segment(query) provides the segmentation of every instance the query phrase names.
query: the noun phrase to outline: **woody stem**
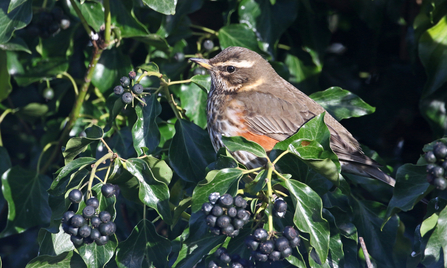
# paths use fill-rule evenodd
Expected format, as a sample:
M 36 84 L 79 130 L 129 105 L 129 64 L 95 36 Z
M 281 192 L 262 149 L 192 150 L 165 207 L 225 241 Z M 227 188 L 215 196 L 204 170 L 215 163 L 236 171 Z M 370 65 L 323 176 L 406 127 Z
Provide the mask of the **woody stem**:
M 269 161 L 268 160 L 267 169 L 267 176 L 266 180 L 267 184 L 268 204 L 267 208 L 268 214 L 267 212 L 268 218 L 268 222 L 269 234 L 272 234 L 273 232 L 273 221 L 272 206 L 273 208 L 272 200 L 273 196 L 272 185 L 272 174 L 274 169 L 274 165 Z

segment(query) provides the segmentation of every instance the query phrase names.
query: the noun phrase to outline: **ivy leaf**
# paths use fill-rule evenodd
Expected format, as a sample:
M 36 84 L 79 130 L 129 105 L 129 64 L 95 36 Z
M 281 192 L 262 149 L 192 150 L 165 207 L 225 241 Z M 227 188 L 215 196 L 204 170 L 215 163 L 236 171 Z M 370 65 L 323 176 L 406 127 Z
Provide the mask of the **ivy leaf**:
M 181 104 L 183 109 L 186 110 L 186 116 L 193 122 L 202 128 L 205 128 L 207 124 L 206 108 L 207 98 L 207 93 L 194 83 L 188 84 L 181 84 L 180 91 L 178 95 L 180 98 Z
M 108 241 L 105 245 L 99 246 L 95 243 L 88 244 L 83 244 L 81 247 L 77 248 L 77 250 L 87 266 L 88 267 L 104 267 L 111 260 L 113 256 L 118 243 L 117 242 L 115 236 L 110 236 Z
M 208 133 L 193 123 L 183 120 L 177 120 L 175 127 L 175 134 L 169 149 L 169 157 L 171 166 L 177 175 L 178 175 L 184 180 L 190 182 L 198 182 L 205 178 L 206 173 L 205 170 L 208 165 L 216 160 L 216 155 L 211 143 Z
M 99 89 L 101 93 L 112 91 L 113 87 L 120 84 L 119 79 L 123 76 L 127 75 L 132 68 L 132 65 L 129 56 L 122 53 L 120 49 L 116 48 L 111 48 L 113 49 L 103 51 L 101 56 L 96 66 L 93 74 L 92 81 L 93 85 Z M 119 1 L 113 1 L 110 3 L 121 2 Z
M 0 49 L 4 50 L 13 51 L 21 51 L 26 52 L 30 54 L 32 53 L 29 49 L 27 45 L 23 39 L 19 37 L 14 37 L 10 39 L 8 43 L 2 44 L 0 44 Z
M 177 2 L 176 0 L 166 0 L 162 1 L 152 0 L 143 0 L 143 3 L 150 7 L 152 9 L 156 11 L 165 15 L 174 15 Z
M 2 101 L 8 97 L 12 90 L 11 79 L 10 75 L 8 71 L 8 64 L 7 55 L 6 51 L 2 50 L 0 50 L 0 88 L 2 88 L 2 90 L 0 90 L 0 101 Z
M 117 95 L 113 93 L 111 94 L 110 94 L 106 101 L 106 107 L 109 113 L 109 118 L 105 127 L 104 128 L 104 132 L 108 132 L 112 127 L 114 123 L 117 116 L 118 116 L 125 106 L 124 102 L 122 101 L 121 96 L 117 96 Z
M 234 168 L 226 168 L 226 169 L 210 171 L 204 181 L 198 184 L 194 190 L 192 197 L 192 212 L 194 213 L 199 211 L 203 203 L 208 202 L 208 198 L 211 193 L 215 192 L 219 192 L 221 195 L 225 193 L 230 189 L 233 184 L 237 184 L 242 176 L 243 175 L 242 170 Z M 237 193 L 229 193 L 234 195 Z
M 146 28 L 142 23 L 138 21 L 133 11 L 133 1 L 125 1 L 122 0 L 118 1 L 110 1 L 110 11 L 112 18 L 112 22 L 115 27 L 119 28 L 120 32 L 122 38 L 127 38 L 139 36 L 145 36 L 149 34 L 148 30 Z M 103 55 L 100 57 L 102 58 L 105 56 Z
M 90 144 L 96 140 L 91 140 L 86 138 L 76 137 L 69 139 L 67 143 L 65 148 L 62 153 L 65 160 L 65 164 L 67 164 L 70 162 L 77 156 L 81 153 L 85 151 Z
M 58 233 L 51 233 L 44 229 L 39 230 L 38 237 L 39 247 L 39 251 L 40 255 L 45 255 L 56 256 L 61 254 L 65 252 L 74 250 L 75 248 L 73 244 L 70 239 L 70 235 L 65 233 L 63 229 L 61 224 L 59 227 Z
M 335 118 L 339 121 L 343 119 L 347 119 L 353 117 L 360 117 L 369 114 L 374 113 L 375 108 L 366 103 L 360 98 L 356 95 L 350 92 L 339 87 L 332 87 L 322 91 L 316 92 L 309 96 L 311 98 L 322 106 Z
M 308 186 L 298 181 L 288 179 L 281 182 L 282 186 L 289 190 L 295 207 L 294 219 L 294 223 L 300 231 L 310 234 L 310 244 L 316 251 L 321 262 L 324 263 L 328 255 L 330 238 L 329 225 L 327 221 L 322 216 L 322 202 L 320 197 Z
M 134 176 L 138 179 L 139 185 L 139 198 L 143 203 L 152 208 L 155 209 L 165 222 L 166 221 L 169 225 L 172 221 L 172 217 L 169 204 L 169 198 L 170 196 L 169 189 L 166 184 L 162 182 L 157 178 L 155 176 L 152 170 L 149 166 L 148 163 L 141 159 L 134 159 L 129 159 L 124 163 L 124 167 Z
M 31 22 L 32 16 L 32 1 L 26 1 L 25 3 L 18 5 L 12 5 L 12 10 L 7 10 L 9 9 L 10 1 L 0 1 L 0 20 L 2 28 L 0 32 L 0 45 L 8 42 L 15 31 L 24 27 Z
M 69 251 L 56 256 L 45 255 L 41 255 L 33 259 L 27 264 L 26 268 L 31 268 L 52 267 L 64 268 L 77 267 L 82 268 L 86 267 L 86 266 L 82 259 L 73 251 Z
M 14 77 L 19 86 L 26 86 L 30 84 L 38 81 L 42 79 L 49 79 L 54 77 L 67 71 L 69 66 L 67 59 L 63 58 L 56 58 L 52 58 L 38 59 L 36 63 L 31 67 L 23 73 L 17 73 Z
M 133 145 L 139 156 L 143 154 L 142 147 L 148 148 L 150 153 L 154 152 L 160 142 L 160 132 L 157 125 L 156 120 L 162 111 L 160 103 L 159 103 L 155 94 L 151 94 L 151 95 L 143 97 L 146 103 L 145 107 L 140 104 L 136 105 L 135 110 L 137 116 L 137 120 L 132 128 Z
M 16 166 L 6 171 L 1 177 L 2 183 L 2 189 L 3 195 L 8 204 L 8 220 L 5 228 L 0 234 L 0 238 L 15 234 L 24 232 L 29 228 L 40 225 L 46 225 L 50 222 L 51 210 L 48 204 L 48 194 L 46 191 L 50 186 L 51 180 L 46 176 L 37 174 L 35 171 L 26 170 L 18 166 Z
M 351 203 L 353 210 L 353 216 L 354 214 L 353 222 L 358 230 L 359 236 L 363 237 L 369 253 L 377 263 L 379 267 L 394 267 L 393 256 L 393 248 L 395 244 L 398 224 L 397 216 L 393 216 L 382 229 L 382 223 L 385 218 L 385 206 L 379 203 L 371 201 L 361 201 L 351 198 Z
M 208 93 L 211 87 L 211 79 L 210 75 L 196 75 L 190 78 L 190 80 L 198 86 L 207 93 Z
M 150 221 L 143 219 L 136 225 L 127 239 L 119 244 L 117 249 L 116 260 L 118 267 L 134 268 L 142 267 L 143 260 L 145 259 L 156 267 L 167 267 L 168 257 L 172 249 L 171 242 L 157 233 L 154 226 Z
M 69 184 L 78 173 L 87 167 L 96 162 L 96 158 L 86 157 L 82 157 L 72 161 L 68 163 L 62 168 L 57 172 L 57 177 L 53 181 L 49 189 L 48 188 L 48 193 L 52 195 L 57 196 L 64 194 Z
M 246 151 L 251 153 L 258 157 L 263 158 L 267 158 L 267 155 L 263 147 L 256 143 L 257 142 L 250 141 L 240 136 L 236 136 L 230 137 L 222 136 L 222 141 L 229 151 L 233 152 L 238 151 Z
M 437 222 L 436 226 L 433 231 L 430 235 L 427 242 L 424 252 L 424 258 L 422 262 L 426 267 L 446 267 L 447 261 L 445 257 L 447 253 L 447 240 L 445 234 L 447 231 L 447 208 L 445 208 L 439 213 L 439 217 L 437 217 Z M 422 228 L 421 233 L 422 235 Z
M 397 214 L 400 210 L 404 211 L 408 211 L 412 209 L 416 203 L 420 201 L 431 188 L 429 184 L 426 179 L 427 174 L 426 169 L 426 165 L 420 166 L 409 164 L 405 164 L 400 167 L 397 171 L 396 176 L 396 184 L 394 189 L 393 196 L 388 205 L 386 215 L 386 219 L 389 220 L 391 216 Z M 382 224 L 385 225 L 386 221 Z
M 219 35 L 218 36 L 220 45 L 222 49 L 226 48 L 230 46 L 238 46 L 247 48 L 257 52 L 262 53 L 259 48 L 255 33 L 244 24 L 233 24 L 226 26 L 222 27 L 219 31 Z

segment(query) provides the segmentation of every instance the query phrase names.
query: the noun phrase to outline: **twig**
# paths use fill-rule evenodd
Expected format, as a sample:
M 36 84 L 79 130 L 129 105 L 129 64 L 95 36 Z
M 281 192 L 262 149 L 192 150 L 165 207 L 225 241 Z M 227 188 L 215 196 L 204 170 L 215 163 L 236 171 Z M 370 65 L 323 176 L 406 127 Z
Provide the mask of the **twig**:
M 368 253 L 366 245 L 364 241 L 363 237 L 359 237 L 360 244 L 366 261 L 367 267 L 368 268 L 373 268 L 373 266 L 370 259 L 369 253 Z

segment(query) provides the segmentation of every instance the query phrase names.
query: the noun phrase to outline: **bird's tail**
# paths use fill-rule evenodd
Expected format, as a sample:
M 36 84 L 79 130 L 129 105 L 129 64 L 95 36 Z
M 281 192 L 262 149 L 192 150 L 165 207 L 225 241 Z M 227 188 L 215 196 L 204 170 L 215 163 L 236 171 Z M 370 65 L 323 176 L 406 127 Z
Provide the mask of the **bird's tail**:
M 364 165 L 358 163 L 348 162 L 344 162 L 340 161 L 342 165 L 342 171 L 353 174 L 368 177 L 374 178 L 386 183 L 394 187 L 395 183 L 395 179 L 385 173 L 377 167 L 376 166 Z

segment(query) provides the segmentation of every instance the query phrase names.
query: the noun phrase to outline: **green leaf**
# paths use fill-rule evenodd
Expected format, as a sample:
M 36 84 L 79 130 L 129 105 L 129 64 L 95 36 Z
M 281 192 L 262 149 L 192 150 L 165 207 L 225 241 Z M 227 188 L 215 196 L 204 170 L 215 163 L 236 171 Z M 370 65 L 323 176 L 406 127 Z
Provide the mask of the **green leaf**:
M 70 139 L 69 139 L 67 143 L 65 148 L 62 153 L 65 160 L 65 164 L 67 164 L 73 160 L 78 155 L 86 150 L 88 145 L 95 141 L 93 140 L 79 137 L 75 137 Z
M 382 228 L 382 223 L 385 219 L 385 206 L 379 203 L 371 201 L 361 201 L 351 198 L 351 203 L 353 210 L 353 222 L 358 230 L 359 236 L 363 237 L 369 254 L 372 256 L 377 263 L 379 267 L 394 267 L 393 256 L 393 249 L 395 245 L 398 223 L 397 217 L 395 216 L 390 219 L 386 225 Z
M 36 103 L 30 103 L 25 106 L 20 108 L 20 109 L 18 112 L 20 115 L 28 118 L 29 117 L 36 117 L 38 118 L 44 116 L 48 111 L 48 106 L 44 104 Z
M 138 21 L 134 14 L 132 5 L 134 5 L 132 1 L 119 0 L 121 1 L 110 1 L 110 11 L 112 18 L 112 23 L 120 30 L 122 38 L 128 38 L 138 36 L 145 36 L 149 34 L 149 33 L 145 27 L 142 23 Z M 101 57 L 102 58 L 104 57 L 104 53 Z
M 109 236 L 110 240 L 103 246 L 99 246 L 95 243 L 87 244 L 89 245 L 84 244 L 76 250 L 80 253 L 79 254 L 84 261 L 88 268 L 98 268 L 103 267 L 111 260 L 113 256 L 118 243 L 117 242 L 115 236 Z
M 36 63 L 32 67 L 22 74 L 19 73 L 13 76 L 19 86 L 25 86 L 43 79 L 49 79 L 54 77 L 67 71 L 68 69 L 68 61 L 64 58 L 53 58 L 49 59 L 48 58 L 44 59 L 38 59 Z
M 36 174 L 36 171 L 29 171 L 17 166 L 6 171 L 2 176 L 2 189 L 3 195 L 8 204 L 8 219 L 6 227 L 0 234 L 0 238 L 15 234 L 24 232 L 29 228 L 40 225 L 46 225 L 50 222 L 51 210 L 48 204 L 48 193 L 45 191 L 49 188 L 51 181 L 47 176 Z
M 14 32 L 19 29 L 24 28 L 28 24 L 29 24 L 32 18 L 32 1 L 27 1 L 19 6 L 13 4 L 14 10 L 8 11 L 9 5 L 9 1 L 0 1 L 0 23 L 1 27 L 0 34 L 0 44 L 4 44 L 8 42 Z
M 73 184 L 70 184 L 71 186 L 67 187 L 72 180 L 79 172 L 97 161 L 95 158 L 87 157 L 81 157 L 69 162 L 59 171 L 58 170 L 57 176 L 53 181 L 48 191 L 51 195 L 58 196 L 64 194 L 68 189 L 72 188 Z
M 102 138 L 103 138 L 104 133 L 102 128 L 96 125 L 94 125 L 84 130 L 86 135 L 85 139 L 92 140 L 99 140 Z
M 140 104 L 136 105 L 135 110 L 137 116 L 137 120 L 132 128 L 133 145 L 139 156 L 143 154 L 142 147 L 148 148 L 150 153 L 154 152 L 160 142 L 160 132 L 157 125 L 156 120 L 162 111 L 160 103 L 159 103 L 155 94 L 151 94 L 151 95 L 143 97 L 146 103 L 145 107 Z
M 6 51 L 2 50 L 0 50 L 0 101 L 2 101 L 8 97 L 12 90 L 11 79 L 10 75 L 8 71 L 8 63 Z
M 192 77 L 189 79 L 207 93 L 209 92 L 211 85 L 211 79 L 210 75 L 196 75 Z
M 29 49 L 27 45 L 22 38 L 16 37 L 14 37 L 10 39 L 9 42 L 4 44 L 0 44 L 0 48 L 1 50 L 16 51 L 21 51 L 26 52 L 30 54 L 32 53 Z
M 436 227 L 433 232 L 428 239 L 424 252 L 424 258 L 422 262 L 426 267 L 447 267 L 447 258 L 444 257 L 447 256 L 447 239 L 445 235 L 447 231 L 447 208 L 444 208 L 439 214 L 439 216 Z
M 124 163 L 124 167 L 134 176 L 138 179 L 139 185 L 139 198 L 143 203 L 152 208 L 155 209 L 165 222 L 166 221 L 169 225 L 172 221 L 172 217 L 169 204 L 169 198 L 170 196 L 169 189 L 166 184 L 160 181 L 160 179 L 156 178 L 154 173 L 152 171 L 151 167 L 149 167 L 148 163 L 141 159 L 137 159 L 129 159 Z
M 339 176 L 341 168 L 337 155 L 332 150 L 330 146 L 330 133 L 324 121 L 325 112 L 316 116 L 304 124 L 297 133 L 283 141 L 279 142 L 275 145 L 274 149 L 286 150 L 297 156 L 316 171 L 327 178 L 332 182 L 337 185 L 339 184 Z M 325 150 L 321 151 L 321 146 Z M 305 148 L 310 145 L 309 149 Z
M 309 63 L 305 61 L 306 58 L 310 58 L 310 54 L 302 52 L 305 55 L 301 55 L 300 54 L 301 58 L 295 55 L 291 54 L 287 54 L 285 61 L 285 63 L 289 70 L 290 77 L 288 81 L 298 86 L 302 92 L 312 92 L 319 88 L 318 76 L 322 70 L 322 66 L 317 65 L 313 62 Z M 311 62 L 311 59 L 307 60 Z
M 154 226 L 150 221 L 143 219 L 135 226 L 130 235 L 126 240 L 120 243 L 117 249 L 116 260 L 118 267 L 134 268 L 142 267 L 143 260 L 145 259 L 156 267 L 167 267 L 168 257 L 171 251 L 171 242 L 158 234 Z
M 89 26 L 91 26 L 95 32 L 99 32 L 100 30 L 100 26 L 104 24 L 104 12 L 103 7 L 100 3 L 93 1 L 86 1 L 82 4 L 78 4 L 77 1 L 72 1 L 77 4 L 83 16 L 87 22 Z
M 50 268 L 56 267 L 59 268 L 67 268 L 74 267 L 81 268 L 86 267 L 82 259 L 73 251 L 65 252 L 57 256 L 41 255 L 33 259 L 27 264 L 26 268 L 43 268 L 41 267 Z
M 331 87 L 324 91 L 320 91 L 313 94 L 309 96 L 322 106 L 335 118 L 339 121 L 343 119 L 354 117 L 360 117 L 369 114 L 374 113 L 375 108 L 366 103 L 356 95 L 350 92 L 339 87 Z
M 169 149 L 169 154 L 170 164 L 176 174 L 180 176 L 184 180 L 190 182 L 198 182 L 204 179 L 206 174 L 205 169 L 208 165 L 216 160 L 216 155 L 211 143 L 208 133 L 193 123 L 183 120 L 177 120 L 175 127 L 176 132 Z
M 61 224 L 57 233 L 51 233 L 44 229 L 39 230 L 38 237 L 39 247 L 39 251 L 40 255 L 44 255 L 55 256 L 59 255 L 65 252 L 74 250 L 75 248 L 73 244 L 70 239 L 70 235 L 65 233 L 62 228 Z
M 280 37 L 296 18 L 298 3 L 297 1 L 291 0 L 278 1 L 274 6 L 267 0 L 258 1 L 252 0 L 244 0 L 240 2 L 238 10 L 239 18 L 240 23 L 246 23 L 256 34 L 261 40 L 263 42 L 269 44 L 269 50 L 272 51 L 274 46 L 278 41 Z
M 261 52 L 258 45 L 255 33 L 244 24 L 230 24 L 232 25 L 225 26 L 220 29 L 218 33 L 219 42 L 222 49 L 226 48 L 230 46 L 237 46 L 244 47 L 250 49 L 259 53 Z
M 181 107 L 186 110 L 186 114 L 189 119 L 196 124 L 202 128 L 205 128 L 207 124 L 206 108 L 207 98 L 207 93 L 194 83 L 188 84 L 182 84 L 180 88 L 181 89 L 178 95 L 180 98 L 181 103 Z
M 162 1 L 152 0 L 143 0 L 143 3 L 150 7 L 152 9 L 156 11 L 165 15 L 174 15 L 177 2 L 176 0 L 166 0 Z
M 203 203 L 208 202 L 208 198 L 211 193 L 215 192 L 219 192 L 221 195 L 227 193 L 230 188 L 234 188 L 232 186 L 238 183 L 243 174 L 242 170 L 234 168 L 226 168 L 226 169 L 210 171 L 207 176 L 205 181 L 202 182 L 195 187 L 192 197 L 192 212 L 195 213 L 200 210 Z M 232 195 L 236 195 L 236 192 L 233 192 Z
M 155 157 L 149 155 L 142 159 L 147 162 L 155 178 L 160 181 L 166 184 L 167 185 L 169 185 L 172 179 L 173 175 L 173 173 L 171 169 L 164 160 L 161 160 Z
M 95 68 L 92 80 L 93 85 L 99 89 L 101 93 L 112 90 L 115 86 L 120 84 L 119 79 L 123 76 L 127 76 L 130 70 L 132 70 L 132 65 L 129 56 L 123 54 L 120 49 L 116 48 L 112 48 L 103 52 Z M 121 2 L 119 1 L 113 1 L 110 3 Z
M 240 136 L 228 137 L 222 136 L 222 140 L 227 149 L 232 152 L 239 151 L 246 151 L 251 153 L 257 156 L 258 157 L 265 158 L 268 156 L 267 155 L 263 147 L 256 143 L 257 142 L 250 141 Z
M 225 241 L 225 236 L 219 236 L 215 237 L 209 233 L 194 241 L 190 241 L 188 240 L 183 244 L 178 257 L 176 263 L 174 263 L 173 267 L 178 268 L 188 268 L 193 267 L 206 255 L 214 248 Z
M 426 165 L 420 166 L 409 164 L 405 164 L 400 167 L 397 171 L 396 176 L 396 184 L 394 190 L 393 196 L 388 205 L 386 215 L 387 219 L 401 210 L 406 211 L 410 210 L 425 196 L 426 192 L 430 189 L 430 185 L 426 179 L 427 174 L 426 169 Z
M 153 62 L 148 62 L 150 63 L 146 63 L 138 66 L 137 69 L 141 69 L 145 71 L 152 72 L 159 72 L 159 68 L 157 64 Z
M 328 222 L 322 217 L 322 202 L 320 197 L 308 186 L 298 181 L 288 179 L 281 182 L 282 186 L 289 190 L 295 207 L 294 219 L 294 223 L 300 231 L 310 234 L 310 244 L 316 251 L 322 263 L 324 263 L 328 255 L 330 235 L 329 226 Z
M 110 94 L 106 101 L 106 107 L 109 113 L 109 118 L 105 127 L 104 128 L 104 132 L 108 132 L 112 127 L 114 123 L 116 118 L 120 113 L 125 106 L 124 102 L 122 101 L 121 96 L 117 96 L 117 95 L 113 93 L 111 94 Z
M 423 96 L 427 96 L 432 94 L 442 86 L 447 80 L 444 71 L 447 67 L 447 51 L 444 49 L 447 45 L 447 14 L 435 25 L 422 34 L 419 40 L 418 50 L 420 59 L 425 68 L 428 79 L 424 89 Z

